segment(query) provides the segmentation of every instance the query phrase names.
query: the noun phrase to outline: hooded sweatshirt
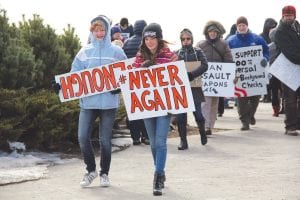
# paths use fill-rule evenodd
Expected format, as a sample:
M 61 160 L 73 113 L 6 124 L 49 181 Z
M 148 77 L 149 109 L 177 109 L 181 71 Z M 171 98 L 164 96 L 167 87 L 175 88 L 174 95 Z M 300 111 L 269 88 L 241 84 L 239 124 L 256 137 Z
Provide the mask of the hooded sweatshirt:
M 259 35 L 262 36 L 268 45 L 269 44 L 273 41 L 270 40 L 269 34 L 271 29 L 276 27 L 277 26 L 277 22 L 272 18 L 267 18 L 264 23 L 263 31 L 264 32 Z
M 89 38 L 91 39 L 90 43 L 83 47 L 81 49 L 75 57 L 72 64 L 71 72 L 83 70 L 91 68 L 98 67 L 122 60 L 127 58 L 125 54 L 121 48 L 111 43 L 111 36 L 110 32 L 111 28 L 108 19 L 102 16 L 98 16 L 97 19 L 103 21 L 105 25 L 106 32 L 105 37 L 101 40 L 97 40 L 91 32 Z M 113 94 L 107 92 L 91 96 L 80 98 L 80 107 L 84 109 L 111 109 L 119 107 L 119 95 Z M 95 20 L 93 18 L 92 22 Z

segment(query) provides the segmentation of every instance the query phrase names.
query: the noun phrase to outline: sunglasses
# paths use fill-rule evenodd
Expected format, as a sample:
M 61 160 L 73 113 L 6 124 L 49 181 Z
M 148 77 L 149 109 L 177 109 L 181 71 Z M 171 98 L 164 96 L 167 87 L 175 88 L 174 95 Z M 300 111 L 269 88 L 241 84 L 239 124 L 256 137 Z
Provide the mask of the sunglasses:
M 184 40 L 190 41 L 192 39 L 190 38 L 181 38 L 181 41 L 186 41 Z

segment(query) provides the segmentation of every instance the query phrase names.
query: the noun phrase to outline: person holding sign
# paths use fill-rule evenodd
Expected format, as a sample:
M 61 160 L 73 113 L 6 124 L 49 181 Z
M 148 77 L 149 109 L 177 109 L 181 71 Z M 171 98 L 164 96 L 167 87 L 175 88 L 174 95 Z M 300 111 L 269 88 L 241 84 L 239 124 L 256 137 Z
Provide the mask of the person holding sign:
M 248 21 L 246 17 L 242 16 L 238 18 L 236 23 L 237 27 L 237 31 L 235 35 L 230 36 L 227 40 L 228 44 L 231 49 L 259 45 L 261 45 L 263 50 L 262 49 L 263 58 L 260 63 L 261 66 L 265 67 L 267 66 L 267 62 L 269 58 L 269 49 L 264 39 L 260 36 L 251 32 L 248 27 Z M 260 95 L 255 95 L 252 96 L 239 97 L 237 101 L 238 103 L 237 108 L 238 106 L 238 111 L 239 117 L 242 123 L 241 131 L 250 130 L 249 124 L 254 125 L 256 124 L 255 115 L 257 108 L 259 103 Z M 245 73 L 250 73 L 248 72 L 242 72 Z
M 171 116 L 169 115 L 149 118 L 144 119 L 145 126 L 150 140 L 150 144 L 155 167 L 155 170 L 153 184 L 153 196 L 162 195 L 162 190 L 164 187 L 164 183 L 166 179 L 165 172 L 165 167 L 167 152 L 167 140 Z M 144 28 L 143 33 L 143 37 L 141 45 L 133 64 L 134 67 L 148 67 L 157 64 L 172 62 L 177 60 L 177 56 L 172 52 L 170 50 L 167 45 L 168 43 L 163 39 L 162 30 L 160 25 L 156 23 L 151 23 Z
M 275 34 L 275 43 L 284 56 L 292 63 L 300 67 L 300 25 L 296 18 L 296 10 L 294 6 L 288 5 L 290 6 L 285 6 L 282 10 L 282 18 Z M 297 129 L 300 129 L 300 94 L 290 88 L 284 83 L 282 83 L 283 96 L 284 100 L 284 105 L 286 117 L 285 120 L 285 130 L 286 128 L 285 135 L 295 136 L 299 135 L 298 134 Z M 297 90 L 300 91 L 300 88 Z
M 200 48 L 193 48 L 193 33 L 188 29 L 186 28 L 181 31 L 180 36 L 181 43 L 183 47 L 176 52 L 180 60 L 184 60 L 188 66 L 191 61 L 197 61 L 195 69 L 188 70 L 188 76 L 190 81 L 193 81 L 196 77 L 200 77 L 203 73 L 207 71 L 208 67 L 207 61 L 206 57 L 203 52 Z M 205 145 L 207 142 L 207 137 L 205 131 L 205 119 L 202 114 L 201 108 L 201 104 L 204 100 L 204 97 L 201 85 L 201 83 L 193 85 L 192 83 L 191 86 L 195 107 L 195 112 L 193 112 L 196 121 L 198 126 L 202 145 Z M 177 150 L 183 150 L 188 149 L 187 134 L 187 113 L 182 113 L 177 115 L 177 122 L 178 130 L 180 138 L 180 143 Z
M 93 124 L 97 117 L 100 117 L 99 126 L 99 138 L 101 155 L 100 166 L 100 186 L 105 187 L 109 186 L 110 184 L 108 176 L 111 162 L 111 157 L 112 145 L 111 147 L 112 130 L 119 103 L 119 95 L 113 94 L 113 92 L 106 92 L 90 96 L 84 97 L 80 99 L 80 109 L 78 129 L 78 138 L 81 151 L 82 152 L 87 172 L 80 183 L 81 187 L 86 187 L 90 185 L 94 179 L 98 176 L 98 172 L 96 170 L 96 166 L 94 153 L 91 141 L 92 132 L 93 128 Z M 99 67 L 111 63 L 126 59 L 126 55 L 121 48 L 116 46 L 111 43 L 110 27 L 110 23 L 108 18 L 102 15 L 100 15 L 91 21 L 90 32 L 90 43 L 83 47 L 80 50 L 73 61 L 71 71 L 74 72 L 90 68 Z
M 222 35 L 226 32 L 222 24 L 216 21 L 208 21 L 205 26 L 203 34 L 205 35 L 206 40 L 202 40 L 196 45 L 203 50 L 209 62 L 233 62 L 233 60 L 230 49 L 228 45 L 222 38 Z M 206 134 L 211 136 L 213 127 L 217 118 L 218 109 L 219 101 L 219 97 L 205 96 L 205 102 L 202 103 L 202 110 L 205 120 L 205 124 Z

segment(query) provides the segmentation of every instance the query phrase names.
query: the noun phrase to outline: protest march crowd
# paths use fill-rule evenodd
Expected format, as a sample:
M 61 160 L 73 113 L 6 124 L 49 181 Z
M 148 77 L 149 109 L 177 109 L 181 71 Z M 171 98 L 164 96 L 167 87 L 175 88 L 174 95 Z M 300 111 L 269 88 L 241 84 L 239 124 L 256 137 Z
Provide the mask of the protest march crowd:
M 165 167 L 167 156 L 167 139 L 171 124 L 176 123 L 180 139 L 178 150 L 188 150 L 187 131 L 187 112 L 192 112 L 198 127 L 201 145 L 206 145 L 208 141 L 207 135 L 211 135 L 217 118 L 222 116 L 229 98 L 234 98 L 236 104 L 242 131 L 250 130 L 250 125 L 256 125 L 255 114 L 260 101 L 271 102 L 274 118 L 285 113 L 284 127 L 286 136 L 298 136 L 300 127 L 300 25 L 296 18 L 296 7 L 289 5 L 282 8 L 282 17 L 279 22 L 271 18 L 267 18 L 264 23 L 263 32 L 259 35 L 250 31 L 247 18 L 243 16 L 237 18 L 228 35 L 224 37 L 225 29 L 220 22 L 211 20 L 206 23 L 203 32 L 205 39 L 195 44 L 192 32 L 185 26 L 178 35 L 181 42 L 181 48 L 174 52 L 170 50 L 168 41 L 163 38 L 162 27 L 157 23 L 147 24 L 145 20 L 137 20 L 132 27 L 127 18 L 122 18 L 118 24 L 112 25 L 112 21 L 107 16 L 99 15 L 91 20 L 89 39 L 74 58 L 70 73 L 56 76 L 52 84 L 52 88 L 59 96 L 62 102 L 68 100 L 79 99 L 80 109 L 78 124 L 78 139 L 87 172 L 80 183 L 83 188 L 89 186 L 96 177 L 100 175 L 100 186 L 109 187 L 109 173 L 111 161 L 111 147 L 112 132 L 121 94 L 122 94 L 127 112 L 128 124 L 134 146 L 143 143 L 150 146 L 154 164 L 153 195 L 162 195 L 166 180 Z M 95 157 L 91 141 L 93 123 L 99 116 L 100 172 L 96 171 Z

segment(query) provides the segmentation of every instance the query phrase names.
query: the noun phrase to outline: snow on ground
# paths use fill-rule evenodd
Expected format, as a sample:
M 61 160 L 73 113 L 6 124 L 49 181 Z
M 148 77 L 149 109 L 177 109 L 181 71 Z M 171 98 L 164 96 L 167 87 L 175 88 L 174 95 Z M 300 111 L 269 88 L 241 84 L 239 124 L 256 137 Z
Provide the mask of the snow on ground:
M 59 164 L 63 164 L 69 162 L 73 162 L 79 160 L 74 158 L 70 159 L 61 159 L 61 155 L 57 153 L 52 154 L 39 152 L 25 152 L 26 148 L 25 149 L 25 144 L 18 142 L 9 142 L 9 146 L 12 151 L 11 153 L 0 152 L 0 186 L 5 184 L 22 182 L 26 181 L 39 179 L 47 176 L 47 167 L 51 165 Z
M 62 154 L 58 153 L 54 153 L 32 152 L 26 152 L 26 147 L 24 143 L 16 142 L 8 142 L 12 153 L 0 152 L 0 185 L 23 182 L 47 177 L 48 167 L 52 165 L 62 164 L 79 161 L 79 158 L 62 159 Z M 119 138 L 115 139 L 112 139 L 113 146 L 112 150 L 113 152 L 122 150 L 129 147 L 131 143 L 131 139 L 127 138 Z

